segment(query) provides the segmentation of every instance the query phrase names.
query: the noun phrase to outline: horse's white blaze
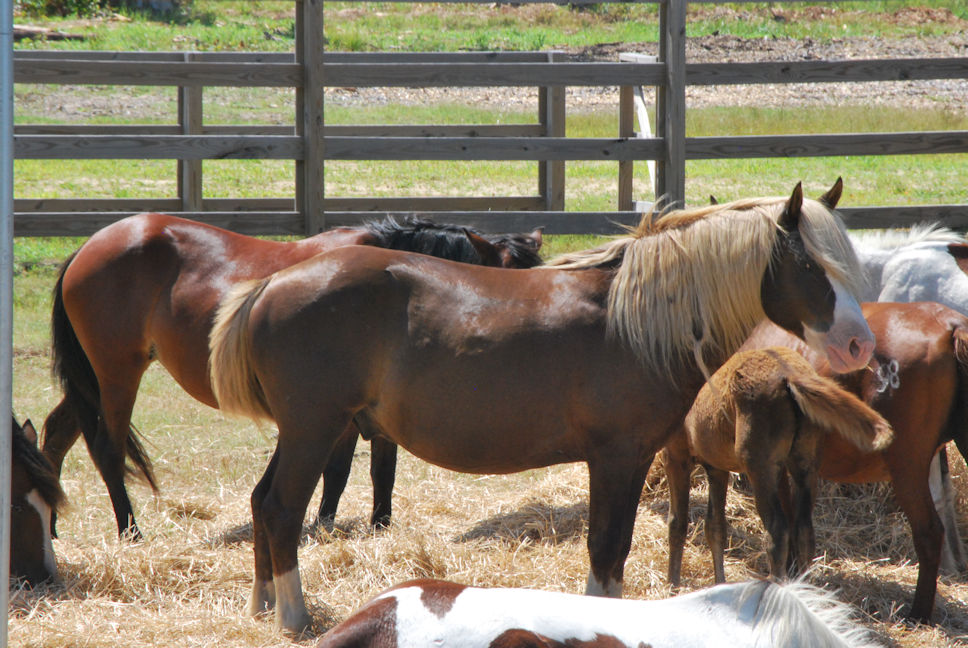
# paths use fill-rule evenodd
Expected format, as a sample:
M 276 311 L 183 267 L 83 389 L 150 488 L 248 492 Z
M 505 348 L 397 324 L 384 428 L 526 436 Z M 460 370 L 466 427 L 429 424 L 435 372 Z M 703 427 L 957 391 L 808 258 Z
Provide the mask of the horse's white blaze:
M 311 624 L 311 618 L 306 608 L 302 594 L 300 577 L 297 567 L 281 575 L 274 575 L 274 585 L 276 601 L 276 625 L 289 631 L 300 632 Z
M 591 596 L 621 598 L 623 591 L 623 582 L 610 580 L 602 584 L 590 570 L 588 576 L 585 594 Z
M 844 373 L 860 369 L 867 365 L 873 353 L 875 342 L 875 338 L 864 317 L 860 305 L 841 283 L 829 278 L 835 294 L 834 322 L 827 331 L 818 331 L 804 326 L 804 337 L 807 344 L 826 357 L 835 372 Z
M 57 574 L 56 562 L 53 549 L 50 530 L 51 508 L 47 503 L 40 495 L 36 489 L 33 489 L 25 495 L 25 499 L 37 512 L 40 518 L 42 526 L 42 531 L 44 558 L 44 563 L 45 567 L 52 578 L 56 578 Z

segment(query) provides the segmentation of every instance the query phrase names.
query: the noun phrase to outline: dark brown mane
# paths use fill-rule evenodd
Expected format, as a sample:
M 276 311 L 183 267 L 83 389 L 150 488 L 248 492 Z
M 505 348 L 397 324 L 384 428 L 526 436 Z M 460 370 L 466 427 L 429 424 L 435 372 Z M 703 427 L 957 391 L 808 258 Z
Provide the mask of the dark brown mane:
M 66 503 L 66 496 L 62 489 L 57 475 L 53 467 L 36 446 L 27 439 L 21 428 L 14 419 L 12 427 L 12 454 L 13 462 L 21 465 L 25 469 L 33 487 L 37 490 L 42 499 L 55 511 Z

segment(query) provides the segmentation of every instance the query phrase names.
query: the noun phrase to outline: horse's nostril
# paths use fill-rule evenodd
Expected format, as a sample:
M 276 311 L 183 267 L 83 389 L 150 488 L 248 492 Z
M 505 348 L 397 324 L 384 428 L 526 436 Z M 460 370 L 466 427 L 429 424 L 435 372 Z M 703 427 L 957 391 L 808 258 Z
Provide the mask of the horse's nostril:
M 849 351 L 852 357 L 858 357 L 861 352 L 861 348 L 856 339 L 852 339 L 849 346 Z

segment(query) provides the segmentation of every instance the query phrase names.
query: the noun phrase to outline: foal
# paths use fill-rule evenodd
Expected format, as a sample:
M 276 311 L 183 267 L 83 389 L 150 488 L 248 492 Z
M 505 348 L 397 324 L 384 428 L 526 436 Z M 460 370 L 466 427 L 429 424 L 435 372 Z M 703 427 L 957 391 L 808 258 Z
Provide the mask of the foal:
M 863 452 L 884 450 L 894 439 L 890 425 L 870 407 L 831 380 L 820 376 L 802 356 L 790 349 L 778 347 L 737 353 L 724 364 L 701 390 L 685 420 L 685 434 L 676 435 L 662 453 L 670 490 L 669 537 L 670 547 L 669 582 L 678 586 L 687 521 L 690 471 L 695 462 L 702 463 L 708 478 L 709 494 L 706 521 L 706 537 L 713 556 L 716 583 L 725 582 L 723 559 L 726 523 L 725 516 L 726 490 L 730 471 L 747 473 L 752 485 L 757 509 L 771 540 L 769 554 L 771 576 L 782 577 L 792 558 L 802 570 L 815 556 L 815 538 L 812 521 L 817 479 L 819 446 L 825 434 L 834 431 Z M 792 479 L 792 511 L 783 510 L 788 504 L 786 474 Z

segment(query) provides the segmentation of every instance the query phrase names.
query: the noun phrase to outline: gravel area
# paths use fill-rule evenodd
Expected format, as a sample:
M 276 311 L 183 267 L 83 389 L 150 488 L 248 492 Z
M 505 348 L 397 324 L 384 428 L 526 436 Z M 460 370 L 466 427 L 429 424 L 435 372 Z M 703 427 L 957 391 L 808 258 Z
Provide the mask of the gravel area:
M 753 86 L 708 86 L 686 88 L 689 107 L 769 105 L 896 105 L 933 107 L 942 106 L 955 111 L 968 111 L 968 79 L 900 82 L 870 82 L 819 84 L 768 84 Z M 718 35 L 688 39 L 687 62 L 736 62 L 964 57 L 968 56 L 968 28 L 961 33 L 952 36 L 887 40 L 874 38 L 846 38 L 824 42 L 789 39 L 743 39 L 732 36 Z M 327 101 L 340 105 L 369 105 L 387 103 L 419 104 L 448 101 L 514 109 L 536 109 L 535 91 L 526 88 L 335 88 L 327 91 Z M 617 61 L 621 52 L 656 54 L 656 43 L 609 43 L 567 52 L 573 61 Z M 616 87 L 570 87 L 567 92 L 569 110 L 617 107 L 618 92 Z

